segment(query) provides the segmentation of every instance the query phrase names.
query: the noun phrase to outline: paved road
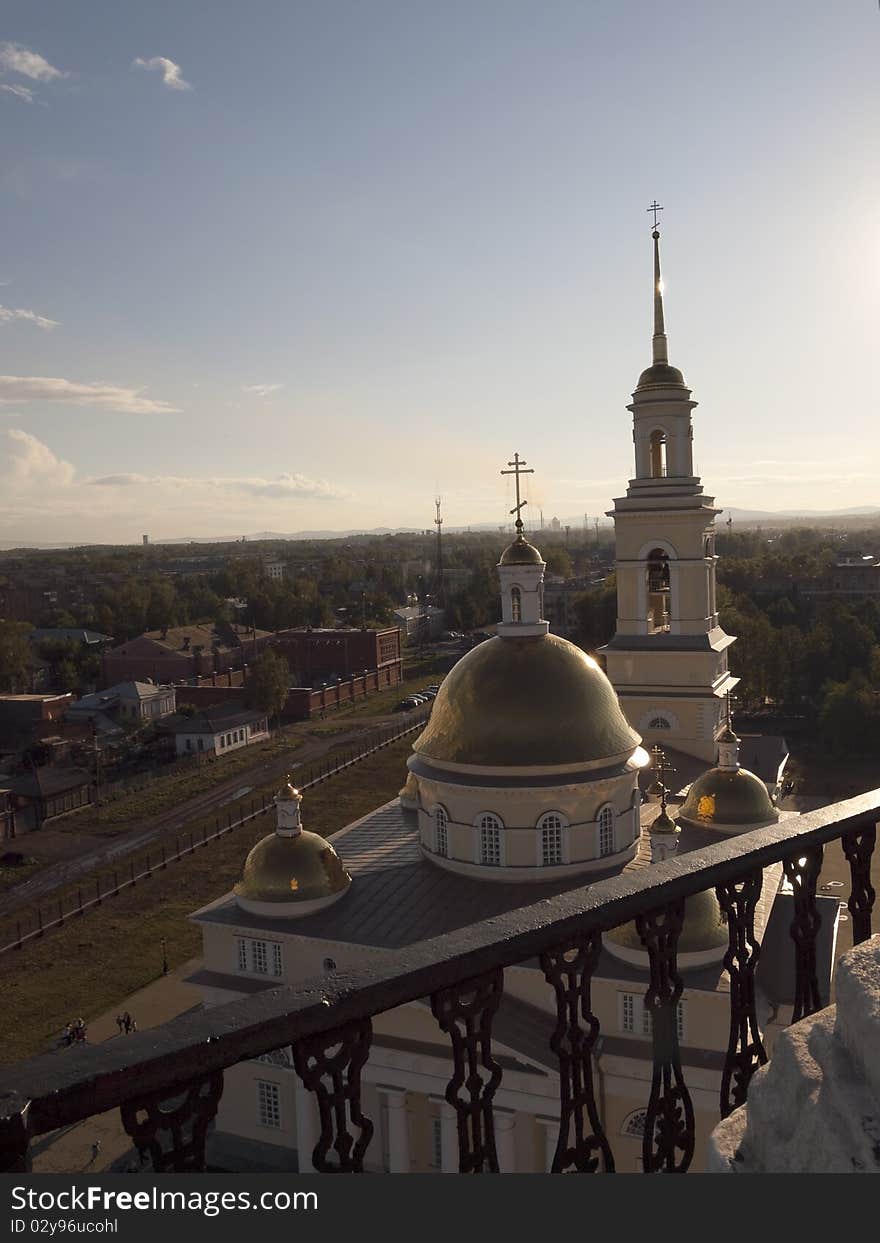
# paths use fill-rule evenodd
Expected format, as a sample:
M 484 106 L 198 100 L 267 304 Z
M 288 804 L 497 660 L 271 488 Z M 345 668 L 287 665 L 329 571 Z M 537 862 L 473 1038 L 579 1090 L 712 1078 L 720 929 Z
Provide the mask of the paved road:
M 334 749 L 365 740 L 365 736 L 378 729 L 417 723 L 418 713 L 390 718 L 361 718 L 350 730 L 315 739 L 296 751 L 294 763 L 290 757 L 277 757 L 237 772 L 235 776 L 184 802 L 168 812 L 152 816 L 100 845 L 43 869 L 23 882 L 0 893 L 0 916 L 9 915 L 96 870 L 145 847 L 159 838 L 180 831 L 193 821 L 231 801 L 231 797 L 245 787 L 256 788 L 323 758 Z

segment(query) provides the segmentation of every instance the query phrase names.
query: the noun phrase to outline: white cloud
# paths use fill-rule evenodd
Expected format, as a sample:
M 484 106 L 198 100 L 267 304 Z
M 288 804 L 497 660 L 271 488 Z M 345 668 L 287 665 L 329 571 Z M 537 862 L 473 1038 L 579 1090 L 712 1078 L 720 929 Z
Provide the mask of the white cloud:
M 19 85 L 5 84 L 0 84 L 0 91 L 6 92 L 29 104 L 33 103 L 34 97 L 33 89 Z
M 180 66 L 166 57 L 156 56 L 148 59 L 138 57 L 132 63 L 132 67 L 139 67 L 148 70 L 158 70 L 162 72 L 164 85 L 173 90 L 193 90 L 192 85 L 181 77 Z
M 9 308 L 0 304 L 0 324 L 18 320 L 28 321 L 43 329 L 50 329 L 60 325 L 57 321 L 41 316 L 30 310 L 19 308 Z
M 179 409 L 165 402 L 142 397 L 141 390 L 108 385 L 76 383 L 63 378 L 0 376 L 0 405 L 15 402 L 39 401 L 60 402 L 81 406 L 92 405 L 132 414 L 154 414 L 179 413 Z
M 283 474 L 271 479 L 256 477 L 207 477 L 147 476 L 135 473 L 121 473 L 88 480 L 92 486 L 121 488 L 138 487 L 204 488 L 238 492 L 246 495 L 284 498 L 305 497 L 316 499 L 340 499 L 346 497 L 348 493 L 323 480 L 315 480 L 300 474 Z
M 41 55 L 19 44 L 4 41 L 0 46 L 0 69 L 16 73 L 36 81 L 46 82 L 68 76 L 53 66 Z
M 246 385 L 242 386 L 242 391 L 254 394 L 260 397 L 264 397 L 281 389 L 283 385 L 279 383 L 273 384 L 264 384 Z
M 32 485 L 49 485 L 66 487 L 73 483 L 75 471 L 73 465 L 58 458 L 47 445 L 31 434 L 19 428 L 11 428 L 6 431 L 9 452 L 8 473 L 11 477 L 13 485 L 28 487 Z

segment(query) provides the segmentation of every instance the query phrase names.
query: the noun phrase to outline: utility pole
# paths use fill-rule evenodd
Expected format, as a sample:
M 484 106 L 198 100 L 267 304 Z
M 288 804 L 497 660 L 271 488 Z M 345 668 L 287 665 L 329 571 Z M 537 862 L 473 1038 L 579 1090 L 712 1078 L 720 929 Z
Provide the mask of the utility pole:
M 442 529 L 443 519 L 441 515 L 441 497 L 435 497 L 436 516 L 434 520 L 437 533 L 436 568 L 435 605 L 443 608 L 444 593 L 442 551 Z

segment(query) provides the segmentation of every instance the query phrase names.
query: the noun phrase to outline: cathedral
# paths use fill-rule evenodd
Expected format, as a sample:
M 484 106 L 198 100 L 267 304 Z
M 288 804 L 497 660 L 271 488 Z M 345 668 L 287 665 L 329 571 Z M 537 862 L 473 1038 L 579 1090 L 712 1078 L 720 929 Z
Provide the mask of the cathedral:
M 762 780 L 743 766 L 729 713 L 728 637 L 719 624 L 715 596 L 714 505 L 692 472 L 692 402 L 681 373 L 668 362 L 660 276 L 659 233 L 654 225 L 654 358 L 633 393 L 635 476 L 613 510 L 617 544 L 618 612 L 616 633 L 597 660 L 550 631 L 543 615 L 544 559 L 524 533 L 518 492 L 521 461 L 515 457 L 517 534 L 498 562 L 501 619 L 493 636 L 467 653 L 447 675 L 412 751 L 401 796 L 325 840 L 308 829 L 308 801 L 290 784 L 276 794 L 276 829 L 250 850 L 237 887 L 191 916 L 203 935 L 203 962 L 194 976 L 207 1007 L 372 962 L 390 967 L 407 947 L 633 867 L 641 867 L 777 821 L 781 815 Z M 363 1077 L 363 1110 L 376 1124 L 365 1167 L 372 1172 L 458 1172 L 455 1113 L 444 1097 L 451 1072 L 450 1050 L 426 999 L 378 1015 Z M 560 1132 L 559 1068 L 549 1043 L 556 1016 L 554 992 L 536 960 L 507 969 L 493 1032 L 493 1054 L 504 1072 L 494 1099 L 495 1140 L 500 1172 L 546 1172 L 568 1141 Z M 593 1056 L 601 1120 L 617 1172 L 639 1171 L 652 1063 L 647 954 L 632 924 L 606 933 L 592 984 L 592 1005 L 602 1031 Z M 229 1069 L 208 1156 L 214 1169 L 309 1172 L 318 1130 L 316 1105 L 296 1075 L 289 1047 Z M 729 982 L 723 966 L 729 932 L 714 890 L 688 899 L 677 959 L 685 985 L 676 1020 L 682 1064 L 694 1104 L 697 1144 L 696 1171 L 715 1122 L 729 1030 Z M 766 871 L 754 929 L 764 948 L 758 977 L 759 1015 L 767 1047 L 791 1014 L 790 899 L 777 864 Z M 652 769 L 647 744 L 668 744 L 680 768 L 690 765 L 681 804 L 669 815 L 663 769 Z M 824 907 L 818 966 L 823 985 L 830 978 L 837 903 L 819 898 Z

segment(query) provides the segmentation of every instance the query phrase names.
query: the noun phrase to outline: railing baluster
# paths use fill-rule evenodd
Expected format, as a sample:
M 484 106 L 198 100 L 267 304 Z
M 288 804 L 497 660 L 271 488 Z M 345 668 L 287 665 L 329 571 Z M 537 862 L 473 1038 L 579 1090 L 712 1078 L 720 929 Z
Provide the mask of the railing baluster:
M 875 891 L 871 884 L 870 875 L 871 861 L 876 842 L 876 825 L 871 825 L 861 830 L 843 834 L 840 841 L 851 872 L 851 890 L 848 906 L 853 925 L 853 942 L 855 946 L 872 936 L 872 913 L 875 897 Z
M 754 936 L 754 918 L 763 883 L 763 872 L 759 870 L 740 881 L 734 881 L 716 887 L 716 896 L 728 922 L 729 947 L 722 962 L 730 977 L 730 1034 L 720 1090 L 720 1114 L 723 1119 L 746 1101 L 750 1080 L 755 1071 L 768 1060 L 761 1037 L 757 1019 L 755 991 L 755 972 L 760 953 L 760 946 Z
M 205 1170 L 205 1149 L 208 1127 L 215 1117 L 223 1088 L 223 1072 L 217 1071 L 196 1079 L 176 1092 L 160 1091 L 121 1106 L 121 1117 L 124 1129 L 131 1138 L 143 1161 L 149 1155 L 154 1173 L 185 1172 L 199 1172 Z
M 316 1094 L 321 1126 L 320 1136 L 312 1154 L 313 1168 L 324 1173 L 363 1173 L 363 1157 L 373 1135 L 373 1123 L 361 1111 L 361 1071 L 368 1057 L 372 1035 L 371 1020 L 365 1018 L 298 1041 L 293 1047 L 294 1067 L 305 1087 Z M 327 1160 L 331 1150 L 337 1155 L 334 1161 Z M 361 1134 L 355 1139 L 352 1128 L 357 1128 Z
M 29 1125 L 29 1104 L 14 1093 L 4 1094 L 0 1098 L 0 1173 L 25 1173 L 30 1171 L 29 1144 L 30 1140 Z
M 789 933 L 795 943 L 795 998 L 792 1023 L 823 1008 L 817 975 L 816 940 L 821 921 L 816 904 L 816 887 L 823 861 L 823 846 L 805 849 L 803 854 L 783 859 L 784 875 L 792 886 L 795 912 Z
M 641 940 L 649 954 L 650 984 L 645 996 L 645 1005 L 652 1017 L 653 1061 L 652 1083 L 645 1124 L 643 1143 L 643 1167 L 645 1172 L 686 1173 L 694 1156 L 695 1134 L 693 1106 L 683 1078 L 677 1034 L 677 1008 L 684 986 L 677 968 L 677 945 L 684 918 L 684 900 L 679 900 L 664 908 L 636 916 L 636 926 Z
M 584 1173 L 596 1173 L 601 1158 L 603 1172 L 613 1173 L 615 1168 L 612 1153 L 598 1116 L 593 1088 L 592 1053 L 599 1031 L 599 1021 L 591 1011 L 591 980 L 602 948 L 601 933 L 595 932 L 541 955 L 541 965 L 547 980 L 555 989 L 557 1009 L 557 1024 L 549 1043 L 560 1063 L 560 1097 L 561 1111 L 559 1135 L 551 1173 L 564 1173 L 571 1169 Z
M 491 1055 L 491 1025 L 499 1005 L 503 989 L 503 972 L 499 968 L 475 979 L 462 981 L 436 992 L 431 999 L 432 1011 L 442 1031 L 451 1037 L 453 1057 L 453 1075 L 444 1094 L 456 1112 L 459 1147 L 459 1173 L 499 1173 L 492 1114 L 492 1101 L 502 1076 L 501 1068 Z

